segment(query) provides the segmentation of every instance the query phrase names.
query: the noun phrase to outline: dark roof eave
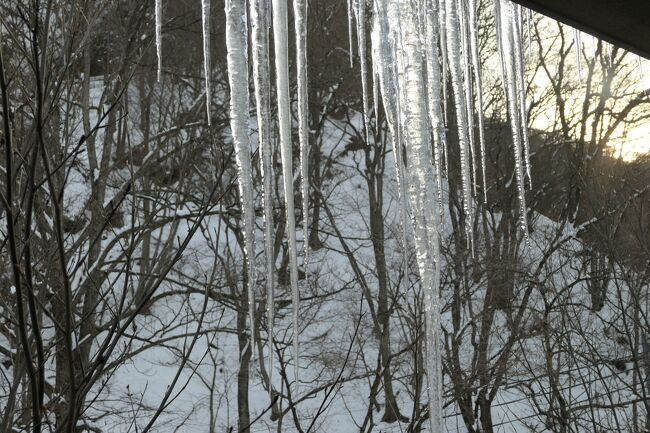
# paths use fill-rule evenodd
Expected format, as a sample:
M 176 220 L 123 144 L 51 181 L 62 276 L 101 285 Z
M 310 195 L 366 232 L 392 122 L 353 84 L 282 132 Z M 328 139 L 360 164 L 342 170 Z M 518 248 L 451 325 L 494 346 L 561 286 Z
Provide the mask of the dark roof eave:
M 592 34 L 608 42 L 644 57 L 650 59 L 650 0 L 513 0 L 514 2 L 572 26 L 584 32 Z

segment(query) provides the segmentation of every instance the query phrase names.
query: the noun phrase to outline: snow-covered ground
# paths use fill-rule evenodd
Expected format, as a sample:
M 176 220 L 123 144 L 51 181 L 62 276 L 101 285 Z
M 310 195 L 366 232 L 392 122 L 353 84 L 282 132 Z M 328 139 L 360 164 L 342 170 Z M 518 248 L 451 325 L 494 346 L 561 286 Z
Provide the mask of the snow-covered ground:
M 593 418 L 609 430 L 630 422 L 632 406 L 626 403 L 634 400 L 633 375 L 627 363 L 623 371 L 611 361 L 630 358 L 630 350 L 617 335 L 627 316 L 631 293 L 612 280 L 606 304 L 598 313 L 591 310 L 586 271 L 581 254 L 585 247 L 576 236 L 577 230 L 532 213 L 530 247 L 521 247 L 514 299 L 520 300 L 529 284 L 536 284 L 523 315 L 521 329 L 527 330 L 517 341 L 508 359 L 507 376 L 494 397 L 491 411 L 495 432 L 543 431 L 550 418 L 541 412 L 548 410 L 552 393 L 562 396 L 577 431 L 591 431 Z M 362 151 L 349 150 L 353 131 L 345 121 L 329 120 L 323 131 L 321 153 L 331 156 L 323 191 L 337 226 L 335 230 L 327 216 L 321 216 L 321 239 L 326 245 L 313 253 L 308 279 L 299 281 L 302 295 L 300 385 L 290 385 L 297 417 L 305 430 L 323 404 L 324 409 L 312 430 L 357 432 L 368 411 L 370 386 L 379 350 L 367 304 L 362 301 L 362 289 L 336 234 L 339 230 L 374 295 L 377 289 L 374 259 L 369 233 L 367 185 L 361 175 L 365 164 Z M 148 422 L 152 410 L 159 404 L 178 370 L 180 349 L 190 344 L 203 300 L 201 293 L 165 297 L 153 305 L 148 315 L 138 318 L 133 337 L 125 342 L 131 351 L 155 341 L 164 327 L 166 340 L 132 357 L 115 371 L 89 413 L 111 412 L 94 423 L 104 431 L 136 431 Z M 236 315 L 213 298 L 209 303 L 203 331 L 172 393 L 173 399 L 155 425 L 154 431 L 208 431 L 211 418 L 217 432 L 237 428 L 237 375 L 239 368 Z M 405 310 L 417 306 L 421 298 L 411 241 L 406 249 L 409 263 L 409 286 L 397 285 L 403 257 L 397 193 L 391 154 L 387 156 L 384 193 L 387 259 L 392 293 Z M 470 332 L 485 302 L 485 278 L 469 282 L 460 325 L 454 328 L 451 308 L 452 288 L 445 284 L 448 264 L 444 262 L 442 281 L 443 326 L 448 340 L 457 331 L 463 339 L 459 355 L 460 365 L 470 373 L 476 352 Z M 404 311 L 392 313 L 392 351 L 403 353 L 394 362 L 396 396 L 402 413 L 410 417 L 413 407 L 408 376 L 413 374 L 413 357 L 404 350 L 411 338 Z M 203 235 L 196 234 L 177 269 L 184 274 L 172 272 L 172 280 L 204 279 L 214 264 L 214 249 Z M 252 366 L 249 398 L 251 418 L 253 432 L 278 431 L 277 421 L 271 421 L 268 392 L 264 388 L 257 358 Z M 288 287 L 278 287 L 278 311 L 275 339 L 287 362 L 292 365 L 290 295 Z M 512 315 L 503 310 L 496 310 L 489 347 L 490 356 L 498 357 L 509 339 Z M 454 401 L 449 375 L 445 373 L 445 396 L 444 422 L 448 431 L 466 431 L 458 405 Z M 450 214 L 445 211 L 443 246 L 453 249 Z M 377 424 L 376 431 L 395 432 L 404 430 L 406 423 Z M 277 361 L 272 380 L 276 390 L 286 393 Z M 297 431 L 290 411 L 283 416 L 282 431 Z M 473 400 L 479 395 L 476 378 L 467 378 Z M 219 228 L 218 215 L 206 218 L 205 227 Z M 220 242 L 235 245 L 222 224 Z M 351 122 L 357 132 L 361 130 L 361 115 L 356 115 Z M 263 293 L 262 272 L 258 272 L 257 293 Z M 217 268 L 216 282 L 224 282 L 223 268 Z M 171 281 L 162 285 L 161 291 L 177 289 Z M 261 217 L 258 212 L 257 239 L 262 237 Z M 480 262 L 483 242 L 477 241 L 477 255 Z M 285 367 L 289 382 L 293 379 L 292 366 Z M 548 359 L 549 344 L 559 349 Z M 257 255 L 257 267 L 263 266 L 264 256 Z M 235 258 L 234 268 L 241 267 L 241 256 Z M 383 392 L 378 393 L 378 405 L 383 405 Z M 265 330 L 260 333 L 267 352 Z M 302 232 L 298 230 L 298 244 L 303 242 Z M 552 382 L 548 371 L 558 372 Z M 353 337 L 349 360 L 345 361 Z M 419 404 L 427 403 L 424 393 Z M 382 413 L 374 414 L 376 424 Z

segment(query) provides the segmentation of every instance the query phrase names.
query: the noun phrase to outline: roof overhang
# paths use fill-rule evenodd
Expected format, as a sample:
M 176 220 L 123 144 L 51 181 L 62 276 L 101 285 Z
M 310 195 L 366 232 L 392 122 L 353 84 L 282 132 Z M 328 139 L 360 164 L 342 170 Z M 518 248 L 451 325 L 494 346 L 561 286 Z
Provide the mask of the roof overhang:
M 650 59 L 650 0 L 512 0 L 517 3 L 588 33 L 595 35 L 601 39 Z

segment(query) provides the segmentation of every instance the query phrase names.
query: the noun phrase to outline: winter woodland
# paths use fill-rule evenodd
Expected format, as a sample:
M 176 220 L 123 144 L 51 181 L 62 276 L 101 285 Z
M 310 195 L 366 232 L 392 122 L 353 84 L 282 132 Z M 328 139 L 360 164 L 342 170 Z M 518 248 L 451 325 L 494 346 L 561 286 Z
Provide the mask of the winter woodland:
M 632 139 L 650 132 L 650 86 L 647 60 L 506 0 L 5 0 L 0 11 L 0 432 L 244 432 L 481 432 L 650 432 L 650 156 L 647 143 Z

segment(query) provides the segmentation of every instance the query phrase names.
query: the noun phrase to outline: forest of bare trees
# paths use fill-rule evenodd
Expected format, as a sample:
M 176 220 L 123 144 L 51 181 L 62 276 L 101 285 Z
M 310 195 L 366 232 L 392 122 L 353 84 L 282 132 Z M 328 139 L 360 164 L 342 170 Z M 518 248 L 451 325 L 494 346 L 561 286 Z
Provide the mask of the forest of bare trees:
M 307 35 L 310 208 L 296 211 L 298 244 L 310 246 L 310 262 L 298 261 L 300 362 L 295 358 L 287 224 L 275 107 L 272 103 L 273 257 L 268 257 L 260 240 L 253 258 L 254 322 L 249 329 L 249 273 L 244 260 L 245 240 L 230 119 L 223 0 L 211 0 L 211 94 L 204 90 L 201 3 L 196 0 L 163 1 L 162 75 L 158 82 L 153 0 L 5 0 L 0 7 L 0 432 L 399 432 L 428 432 L 424 293 L 420 281 L 407 209 L 401 207 L 391 136 L 379 97 L 370 97 L 369 131 L 364 131 L 362 86 L 358 51 L 350 67 L 347 1 L 309 1 Z M 642 61 L 602 41 L 587 39 L 580 48 L 581 70 L 578 74 L 574 30 L 536 14 L 527 30 L 525 71 L 532 174 L 527 186 L 528 240 L 522 234 L 503 84 L 499 74 L 486 67 L 483 84 L 486 148 L 486 184 L 475 182 L 476 210 L 468 226 L 463 205 L 455 111 L 446 109 L 447 152 L 445 158 L 441 239 L 441 344 L 444 391 L 443 418 L 448 432 L 650 432 L 650 154 L 621 159 L 610 144 L 647 122 L 650 112 L 650 89 L 644 88 Z M 257 235 L 263 237 L 262 177 L 255 106 L 251 95 L 250 130 Z M 478 8 L 480 53 L 483 64 L 492 65 L 496 50 L 491 2 L 481 1 Z M 290 58 L 295 203 L 301 203 L 295 56 Z M 273 328 L 268 325 L 265 262 L 272 261 L 276 312 Z M 372 2 L 352 2 L 366 9 L 366 27 L 372 28 Z M 211 123 L 206 118 L 206 100 L 210 101 Z

